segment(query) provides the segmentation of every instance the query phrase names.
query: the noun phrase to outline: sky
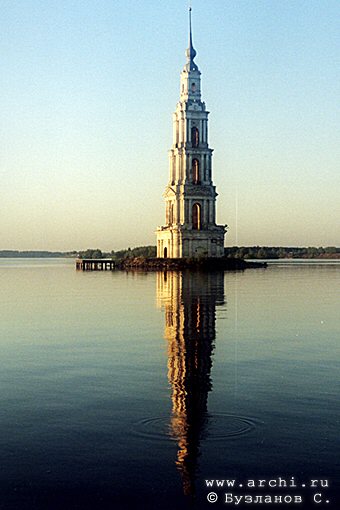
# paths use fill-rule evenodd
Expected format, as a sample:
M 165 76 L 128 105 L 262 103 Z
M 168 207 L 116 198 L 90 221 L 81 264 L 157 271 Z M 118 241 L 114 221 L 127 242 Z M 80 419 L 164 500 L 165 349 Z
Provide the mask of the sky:
M 2 0 L 0 23 L 0 249 L 37 250 L 78 250 L 92 247 L 110 250 L 156 243 L 154 230 L 164 223 L 165 209 L 162 195 L 168 180 L 168 151 L 172 144 L 172 115 L 179 97 L 179 75 L 184 65 L 188 34 L 188 1 L 175 0 Z M 195 60 L 201 71 L 203 99 L 209 112 L 209 143 L 213 150 L 213 179 L 217 189 L 217 222 L 229 226 L 225 245 L 314 246 L 340 246 L 340 240 L 340 57 L 340 2 L 336 0 L 193 0 L 193 40 L 197 55 Z

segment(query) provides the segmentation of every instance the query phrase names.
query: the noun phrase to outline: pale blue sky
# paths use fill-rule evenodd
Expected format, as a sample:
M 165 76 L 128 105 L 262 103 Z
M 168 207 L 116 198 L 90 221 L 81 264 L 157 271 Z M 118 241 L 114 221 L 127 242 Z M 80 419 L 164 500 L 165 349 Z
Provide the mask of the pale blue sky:
M 2 0 L 0 23 L 0 124 L 1 136 L 0 169 L 0 249 L 80 249 L 88 247 L 111 249 L 155 243 L 154 229 L 164 222 L 163 191 L 168 179 L 168 150 L 172 143 L 172 114 L 179 96 L 179 74 L 184 64 L 187 41 L 187 2 L 180 0 Z M 226 245 L 339 245 L 340 191 L 340 135 L 339 122 L 340 76 L 340 2 L 336 0 L 193 0 L 194 45 L 197 51 L 196 61 L 202 72 L 203 97 L 210 112 L 210 144 L 214 149 L 213 175 L 218 193 L 218 221 L 230 225 Z

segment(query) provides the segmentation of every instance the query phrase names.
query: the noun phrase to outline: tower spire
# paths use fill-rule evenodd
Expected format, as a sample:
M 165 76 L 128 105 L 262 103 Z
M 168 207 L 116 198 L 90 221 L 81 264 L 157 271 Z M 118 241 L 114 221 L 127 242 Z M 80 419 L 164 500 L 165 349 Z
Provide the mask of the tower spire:
M 197 67 L 195 63 L 194 64 L 194 59 L 197 53 L 196 52 L 193 46 L 192 39 L 192 18 L 191 14 L 193 8 L 189 7 L 189 45 L 187 50 L 186 51 L 187 62 L 190 66 L 190 70 L 196 69 Z

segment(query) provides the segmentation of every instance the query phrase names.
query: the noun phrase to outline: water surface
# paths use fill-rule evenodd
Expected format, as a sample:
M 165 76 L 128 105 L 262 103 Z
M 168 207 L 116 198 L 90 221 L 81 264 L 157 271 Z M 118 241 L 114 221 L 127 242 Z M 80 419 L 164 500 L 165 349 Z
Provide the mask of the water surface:
M 213 505 L 206 503 L 206 479 L 235 479 L 242 484 L 249 479 L 295 478 L 299 486 L 286 494 L 303 494 L 306 501 L 318 490 L 302 489 L 301 485 L 311 479 L 329 479 L 332 487 L 321 491 L 330 502 L 326 505 L 309 503 L 305 508 L 340 508 L 336 500 L 339 489 L 339 297 L 340 263 L 276 264 L 267 268 L 242 272 L 192 273 L 75 272 L 73 261 L 58 259 L 0 259 L 0 348 L 0 508 L 27 509 L 82 508 L 141 509 L 229 508 L 222 503 L 223 489 L 215 490 L 220 500 Z M 238 487 L 236 494 L 258 494 L 262 492 Z

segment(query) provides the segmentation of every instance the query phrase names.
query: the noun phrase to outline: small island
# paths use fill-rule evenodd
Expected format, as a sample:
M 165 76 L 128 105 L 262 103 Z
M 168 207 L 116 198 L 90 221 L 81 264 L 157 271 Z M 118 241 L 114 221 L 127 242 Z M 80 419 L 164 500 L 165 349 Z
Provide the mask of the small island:
M 110 269 L 154 271 L 181 270 L 244 270 L 250 268 L 263 268 L 268 266 L 266 260 L 289 259 L 337 259 L 340 255 L 340 248 L 332 247 L 319 248 L 313 247 L 304 248 L 300 247 L 225 247 L 224 252 L 224 257 L 170 258 L 156 258 L 156 246 L 149 245 L 126 249 L 118 251 L 103 252 L 99 249 L 89 249 L 77 253 L 76 268 L 86 270 L 105 270 Z
M 154 271 L 165 271 L 200 270 L 204 271 L 225 270 L 243 270 L 249 268 L 262 268 L 267 267 L 267 262 L 262 262 L 246 261 L 242 259 L 222 257 L 186 258 L 163 258 L 139 256 L 126 257 L 116 260 L 104 258 L 80 258 L 76 259 L 76 270 L 93 271 L 122 270 L 127 271 L 131 270 Z

